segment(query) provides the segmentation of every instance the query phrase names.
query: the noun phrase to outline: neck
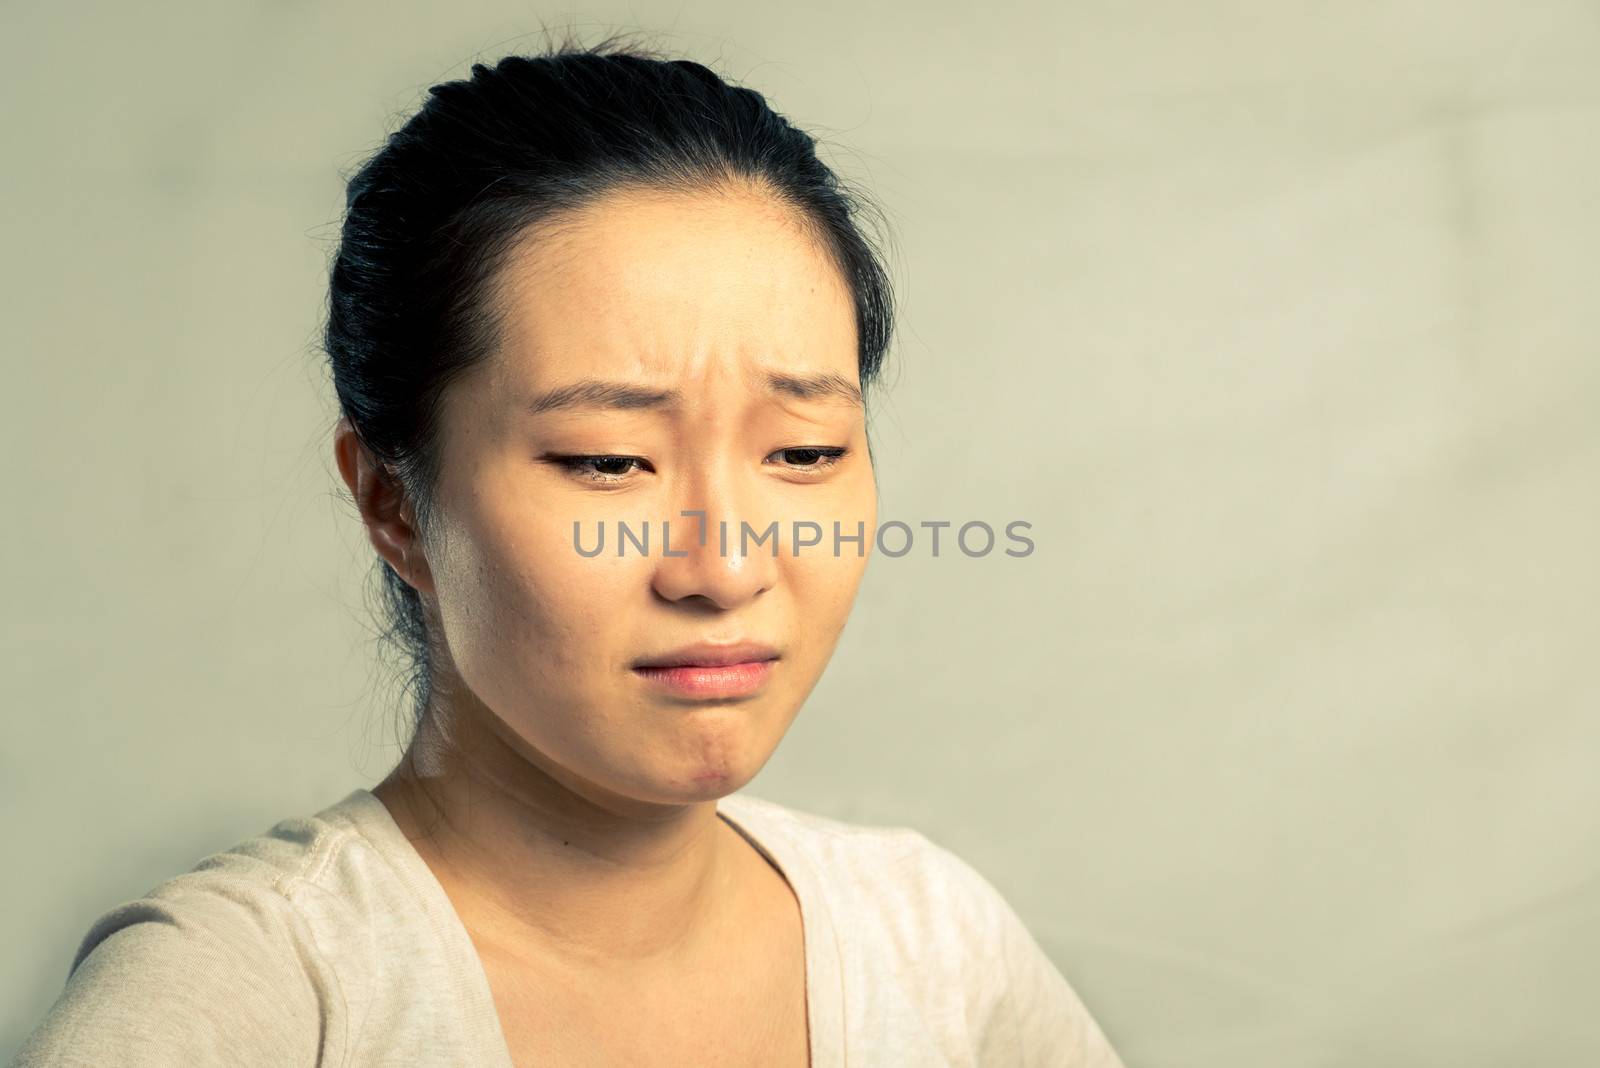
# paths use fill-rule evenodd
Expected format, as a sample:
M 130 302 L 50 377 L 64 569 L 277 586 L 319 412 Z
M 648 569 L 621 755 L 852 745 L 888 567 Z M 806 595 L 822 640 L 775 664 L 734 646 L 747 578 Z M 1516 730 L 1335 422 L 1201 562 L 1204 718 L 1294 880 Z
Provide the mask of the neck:
M 651 803 L 611 793 L 550 763 L 481 706 L 476 709 L 430 711 L 397 768 L 373 789 L 440 882 L 480 950 L 531 965 L 541 963 L 638 975 L 659 967 L 667 974 L 728 936 L 743 841 L 716 814 L 716 800 L 674 804 Z

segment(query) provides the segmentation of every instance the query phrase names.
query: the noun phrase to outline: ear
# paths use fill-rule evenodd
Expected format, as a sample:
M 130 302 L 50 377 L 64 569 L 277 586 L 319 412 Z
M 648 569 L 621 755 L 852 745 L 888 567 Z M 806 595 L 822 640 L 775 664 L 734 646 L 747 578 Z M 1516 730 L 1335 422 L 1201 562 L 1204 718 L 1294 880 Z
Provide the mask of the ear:
M 420 592 L 434 593 L 431 575 L 415 523 L 414 506 L 397 478 L 373 456 L 356 434 L 347 417 L 341 417 L 334 432 L 336 462 L 361 515 L 374 549 L 407 583 Z

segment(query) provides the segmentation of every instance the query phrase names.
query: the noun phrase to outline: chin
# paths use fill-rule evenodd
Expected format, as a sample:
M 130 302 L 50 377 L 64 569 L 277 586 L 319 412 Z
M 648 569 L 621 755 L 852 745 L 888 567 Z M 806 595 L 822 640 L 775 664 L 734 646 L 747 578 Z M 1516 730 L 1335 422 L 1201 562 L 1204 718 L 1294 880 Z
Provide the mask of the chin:
M 683 769 L 667 783 L 662 784 L 665 792 L 677 803 L 712 801 L 736 792 L 749 783 L 764 763 L 739 759 L 708 761 Z

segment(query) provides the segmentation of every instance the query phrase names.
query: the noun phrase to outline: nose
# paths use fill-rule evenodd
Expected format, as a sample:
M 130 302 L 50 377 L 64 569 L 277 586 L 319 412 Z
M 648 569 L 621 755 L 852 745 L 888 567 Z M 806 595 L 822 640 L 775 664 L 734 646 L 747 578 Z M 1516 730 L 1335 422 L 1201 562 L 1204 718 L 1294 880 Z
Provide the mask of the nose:
M 656 554 L 652 585 L 657 595 L 669 602 L 727 610 L 749 603 L 775 584 L 779 562 L 775 556 L 781 524 L 768 531 L 775 518 L 735 507 L 729 493 L 714 496 L 696 495 L 698 500 L 688 501 L 668 519 L 661 553 Z

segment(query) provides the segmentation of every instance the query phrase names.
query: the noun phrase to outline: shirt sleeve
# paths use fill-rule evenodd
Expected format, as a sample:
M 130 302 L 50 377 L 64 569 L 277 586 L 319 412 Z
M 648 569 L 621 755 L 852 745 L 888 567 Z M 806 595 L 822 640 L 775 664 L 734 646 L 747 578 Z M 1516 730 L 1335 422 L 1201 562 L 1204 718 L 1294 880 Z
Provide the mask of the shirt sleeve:
M 288 902 L 278 905 L 267 892 L 256 895 L 183 886 L 181 882 L 162 885 L 146 897 L 117 906 L 95 920 L 75 955 L 63 992 L 18 1053 L 12 1068 L 74 1068 L 115 1064 L 135 1068 L 166 1066 L 309 1066 L 321 1063 L 323 1007 L 315 983 L 299 959 L 304 950 L 287 923 Z
M 1099 1026 L 1070 985 L 1035 940 L 1013 909 L 996 893 L 997 920 L 1000 930 L 999 939 L 1010 982 L 1005 1014 L 1011 1018 L 1017 1058 L 1009 1063 L 1032 1065 L 1068 1065 L 1089 1068 L 1124 1068 Z M 980 1065 L 1008 1063 L 1006 1057 L 987 1055 L 980 1057 Z M 996 1035 L 1003 1049 L 1007 1040 Z
M 969 973 L 968 1015 L 974 1022 L 974 1063 L 985 1068 L 1124 1068 L 1122 1061 L 1074 989 L 1036 941 L 1022 919 L 989 880 L 953 852 L 929 842 L 967 898 L 983 942 L 972 947 L 979 960 Z M 1002 977 L 997 990 L 992 977 Z

